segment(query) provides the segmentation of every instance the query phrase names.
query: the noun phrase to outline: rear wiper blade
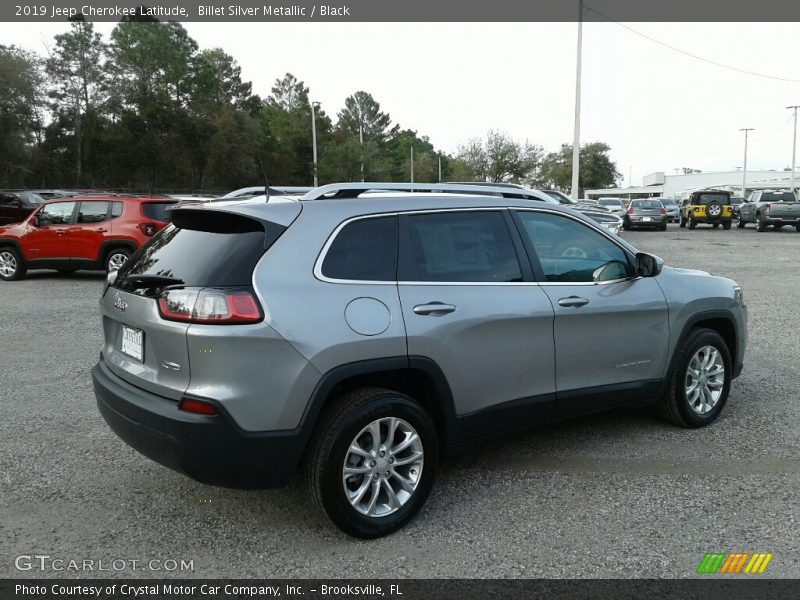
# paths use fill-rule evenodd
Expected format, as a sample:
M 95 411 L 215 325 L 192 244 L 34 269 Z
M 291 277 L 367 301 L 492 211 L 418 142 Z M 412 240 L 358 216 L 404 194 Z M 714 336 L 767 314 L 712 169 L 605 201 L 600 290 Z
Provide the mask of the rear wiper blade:
M 125 284 L 133 287 L 133 289 L 147 289 L 167 286 L 184 284 L 184 281 L 178 278 L 168 276 L 139 274 L 134 274 L 126 276 L 125 280 Z

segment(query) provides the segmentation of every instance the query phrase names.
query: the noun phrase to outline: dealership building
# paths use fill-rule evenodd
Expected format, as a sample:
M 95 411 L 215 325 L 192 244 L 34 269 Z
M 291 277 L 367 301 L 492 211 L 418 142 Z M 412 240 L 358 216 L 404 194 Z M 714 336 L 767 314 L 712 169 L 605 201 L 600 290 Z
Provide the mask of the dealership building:
M 653 197 L 666 197 L 675 198 L 680 192 L 690 189 L 710 187 L 732 191 L 735 196 L 741 196 L 742 182 L 742 171 L 728 171 L 724 172 L 706 172 L 668 175 L 663 172 L 657 172 L 643 177 L 643 186 L 622 188 L 594 189 L 584 191 L 587 198 L 617 197 L 627 199 Z M 789 172 L 780 171 L 747 171 L 746 188 L 747 194 L 757 189 L 787 189 L 791 186 Z M 800 174 L 796 178 L 796 187 L 800 186 Z

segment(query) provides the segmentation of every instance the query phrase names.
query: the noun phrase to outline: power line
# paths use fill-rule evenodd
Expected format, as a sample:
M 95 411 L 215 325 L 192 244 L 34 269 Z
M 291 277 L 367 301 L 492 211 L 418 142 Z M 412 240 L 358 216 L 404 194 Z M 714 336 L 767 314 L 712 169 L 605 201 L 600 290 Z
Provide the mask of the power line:
M 590 11 L 609 22 L 613 23 L 641 37 L 671 50 L 709 64 L 737 72 L 757 77 L 774 80 L 793 83 L 800 83 L 800 80 L 755 72 L 715 61 L 676 47 L 640 32 L 627 25 L 616 21 L 590 7 L 586 7 L 585 10 Z

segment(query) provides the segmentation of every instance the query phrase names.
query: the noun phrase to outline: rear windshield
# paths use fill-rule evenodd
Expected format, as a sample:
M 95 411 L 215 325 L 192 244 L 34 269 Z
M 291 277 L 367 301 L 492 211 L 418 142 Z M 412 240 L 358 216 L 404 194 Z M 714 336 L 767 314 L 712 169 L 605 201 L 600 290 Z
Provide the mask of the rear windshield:
M 137 251 L 120 270 L 114 286 L 127 291 L 137 291 L 144 294 L 147 290 L 137 290 L 126 280 L 133 275 L 149 275 L 175 278 L 187 286 L 218 287 L 251 285 L 254 268 L 268 247 L 268 237 L 277 238 L 267 234 L 259 222 L 242 217 L 226 220 L 210 214 L 206 220 L 196 219 L 189 223 L 190 227 L 179 228 L 173 224 L 166 227 L 147 244 Z
M 648 209 L 657 209 L 664 208 L 660 201 L 654 200 L 641 200 L 639 201 L 633 201 L 631 205 L 635 208 Z
M 142 203 L 142 211 L 145 216 L 152 219 L 166 222 L 170 220 L 170 215 L 168 209 L 175 206 L 176 202 L 172 201 L 173 202 L 158 202 Z
M 791 191 L 787 191 L 783 192 L 763 192 L 760 201 L 763 202 L 777 202 L 781 201 L 786 202 L 795 202 L 795 197 Z
M 693 200 L 694 204 L 702 205 L 706 205 L 710 203 L 715 202 L 719 204 L 726 205 L 730 204 L 729 195 L 725 194 L 704 193 L 695 196 Z
M 598 199 L 598 204 L 605 206 L 621 206 L 621 201 L 616 199 L 600 199 L 599 201 Z

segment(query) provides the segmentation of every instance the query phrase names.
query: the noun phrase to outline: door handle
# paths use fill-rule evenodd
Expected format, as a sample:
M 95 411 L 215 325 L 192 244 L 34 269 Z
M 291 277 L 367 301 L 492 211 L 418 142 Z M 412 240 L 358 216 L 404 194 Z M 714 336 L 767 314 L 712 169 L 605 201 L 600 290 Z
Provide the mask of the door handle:
M 588 299 L 576 296 L 571 296 L 559 299 L 558 304 L 563 307 L 574 307 L 576 308 L 581 307 L 589 303 Z
M 456 311 L 456 306 L 439 302 L 431 302 L 426 304 L 422 304 L 414 306 L 413 311 L 415 314 L 424 315 L 440 316 Z
M 55 233 L 60 236 L 63 236 L 66 232 L 66 230 L 56 230 L 56 232 Z
M 96 232 L 103 233 L 107 232 L 108 230 L 105 228 L 100 228 L 96 230 Z

